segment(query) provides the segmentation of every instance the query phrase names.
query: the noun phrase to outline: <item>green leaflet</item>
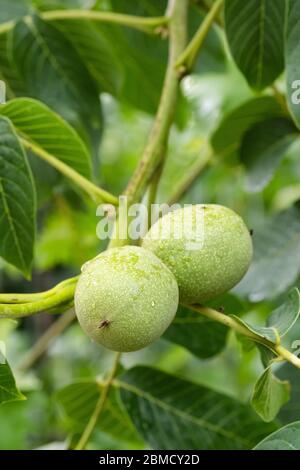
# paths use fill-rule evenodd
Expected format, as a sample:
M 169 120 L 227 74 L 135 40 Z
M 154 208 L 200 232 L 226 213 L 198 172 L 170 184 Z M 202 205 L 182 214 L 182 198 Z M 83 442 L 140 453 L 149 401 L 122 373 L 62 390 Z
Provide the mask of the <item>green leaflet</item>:
M 30 277 L 35 236 L 36 199 L 34 183 L 26 154 L 16 134 L 12 124 L 6 117 L 0 116 L 0 256 L 20 270 L 28 279 Z

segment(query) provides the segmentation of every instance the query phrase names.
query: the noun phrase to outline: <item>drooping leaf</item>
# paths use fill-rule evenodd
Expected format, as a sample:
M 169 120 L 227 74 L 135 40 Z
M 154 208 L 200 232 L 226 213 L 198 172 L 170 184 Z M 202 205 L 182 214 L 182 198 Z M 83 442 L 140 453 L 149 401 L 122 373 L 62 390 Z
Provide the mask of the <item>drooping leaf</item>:
M 201 316 L 198 314 L 186 308 L 180 307 L 173 322 L 164 335 L 164 338 L 171 342 L 175 343 L 182 346 L 198 357 L 203 358 L 207 358 L 212 357 L 221 352 L 225 346 L 228 331 L 227 328 Z
M 273 83 L 283 70 L 284 66 L 284 32 L 287 2 L 280 0 L 253 0 L 246 2 L 243 0 L 226 0 L 225 7 L 225 19 L 227 39 L 234 59 L 237 65 L 245 76 L 251 87 L 257 90 L 261 90 Z
M 95 81 L 98 88 L 99 92 L 108 92 L 118 97 L 119 91 L 122 83 L 123 77 L 122 63 L 118 59 L 114 51 L 112 44 L 102 32 L 100 27 L 97 27 L 93 22 L 85 20 L 69 20 L 65 21 L 57 21 L 53 23 L 69 40 L 75 48 Z
M 295 324 L 299 318 L 300 312 L 300 294 L 298 288 L 293 288 L 288 294 L 285 302 L 276 309 L 269 318 L 267 322 L 268 327 L 276 330 L 281 338 L 285 336 L 291 329 Z
M 102 119 L 98 90 L 89 72 L 75 48 L 65 36 L 56 28 L 52 25 L 35 16 L 19 21 L 13 31 L 11 48 L 14 62 L 18 72 L 25 85 L 27 95 L 43 101 L 67 120 L 91 146 L 95 151 L 98 147 L 101 133 Z
M 17 98 L 0 107 L 0 114 L 8 117 L 13 124 L 17 132 L 39 147 L 65 163 L 87 178 L 91 178 L 91 160 L 86 147 L 83 142 L 71 126 L 41 102 L 28 98 Z
M 267 119 L 282 116 L 283 112 L 278 103 L 273 97 L 264 97 L 254 98 L 244 103 L 225 116 L 212 136 L 211 141 L 214 150 L 218 153 L 226 155 L 236 152 L 240 147 L 242 139 L 246 132 L 254 125 Z
M 251 405 L 257 413 L 264 421 L 269 422 L 275 419 L 283 405 L 289 401 L 290 397 L 290 386 L 288 381 L 282 381 L 275 376 L 272 371 L 272 366 L 269 366 L 263 373 L 255 385 L 251 401 Z
M 284 292 L 296 281 L 300 271 L 300 210 L 296 205 L 288 210 L 269 218 L 263 227 L 254 231 L 254 259 L 248 273 L 235 291 L 243 296 L 247 296 L 251 301 L 256 302 L 266 299 L 272 299 Z
M 12 60 L 11 55 L 9 48 L 9 41 L 8 43 L 9 33 L 0 34 L 0 78 L 5 82 L 6 86 L 6 91 L 7 99 L 11 99 L 19 95 L 25 94 L 24 85 L 17 72 L 16 67 Z
M 143 367 L 135 367 L 115 382 L 121 390 L 121 398 L 132 420 L 139 432 L 153 449 L 196 449 L 200 450 L 233 449 L 248 449 L 271 429 L 274 429 L 275 425 L 262 423 L 248 407 L 230 398 L 206 388 L 159 371 L 154 369 Z
M 291 385 L 291 396 L 290 400 L 281 410 L 279 414 L 279 418 L 281 423 L 286 424 L 290 423 L 296 420 L 300 420 L 300 403 L 299 399 L 300 389 L 300 371 L 291 364 L 285 363 L 277 370 L 276 375 L 282 380 L 287 380 Z
M 286 32 L 286 49 L 285 54 L 286 66 L 287 96 L 290 109 L 298 128 L 300 128 L 300 108 L 299 104 L 300 70 L 299 56 L 300 50 L 299 36 L 300 32 L 300 3 L 296 0 L 289 0 L 288 5 L 288 14 Z
M 264 339 L 266 339 L 271 342 L 275 344 L 276 344 L 279 338 L 278 332 L 273 328 L 263 327 L 251 325 L 247 322 L 242 319 L 235 316 L 232 316 L 238 323 L 244 327 L 246 327 L 249 332 L 257 335 Z
M 246 185 L 248 190 L 252 192 L 257 192 L 262 190 L 270 181 L 283 157 L 290 146 L 299 136 L 297 130 L 291 120 L 284 118 L 273 118 L 257 124 L 248 131 L 244 137 L 241 148 L 241 159 L 246 168 Z
M 294 325 L 298 319 L 300 314 L 300 293 L 298 289 L 294 287 L 288 294 L 285 302 L 276 309 L 269 318 L 267 322 L 267 327 L 259 327 L 250 325 L 249 323 L 237 317 L 233 316 L 237 321 L 251 332 L 273 343 L 277 344 L 280 338 L 284 337 L 287 333 Z
M 273 361 L 277 358 L 277 355 L 271 350 L 262 344 L 256 344 L 257 347 L 260 353 L 261 361 L 264 367 L 267 368 L 268 368 Z M 252 341 L 253 346 L 255 346 L 253 343 Z
M 288 425 L 271 434 L 271 435 L 266 438 L 255 447 L 254 450 L 300 450 L 300 421 Z
M 56 392 L 56 398 L 64 414 L 70 432 L 75 433 L 82 433 L 90 418 L 95 408 L 101 392 L 101 387 L 96 381 L 87 381 L 81 382 L 73 383 Z M 122 439 L 125 441 L 134 441 L 139 442 L 139 438 L 131 422 L 119 403 L 115 390 L 111 390 L 101 417 L 97 426 L 103 432 Z
M 33 257 L 33 250 L 35 235 L 36 199 L 34 184 L 30 168 L 28 163 L 26 154 L 19 140 L 11 123 L 6 117 L 0 116 L 0 254 L 5 260 L 13 265 L 21 271 L 26 277 L 30 276 L 31 268 Z
M 14 401 L 25 400 L 24 396 L 18 389 L 13 375 L 10 367 L 4 355 L 0 349 L 0 405 L 6 403 Z

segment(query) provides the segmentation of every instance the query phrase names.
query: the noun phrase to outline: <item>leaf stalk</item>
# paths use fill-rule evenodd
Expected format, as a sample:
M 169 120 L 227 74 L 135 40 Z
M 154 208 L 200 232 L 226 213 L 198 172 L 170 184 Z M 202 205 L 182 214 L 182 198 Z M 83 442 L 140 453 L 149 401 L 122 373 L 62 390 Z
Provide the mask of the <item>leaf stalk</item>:
M 117 206 L 119 202 L 117 197 L 114 196 L 108 192 L 97 186 L 72 168 L 43 149 L 37 145 L 24 138 L 21 138 L 21 141 L 26 149 L 32 151 L 35 155 L 39 157 L 45 161 L 57 170 L 66 176 L 71 180 L 78 186 L 88 194 L 91 199 L 98 203 L 106 203 L 111 204 Z
M 75 450 L 84 450 L 92 434 L 100 416 L 104 408 L 112 383 L 117 372 L 119 361 L 120 361 L 121 353 L 117 353 L 116 355 L 111 369 L 107 381 L 104 382 L 100 396 L 92 415 L 78 443 L 75 448 Z
M 85 10 L 73 10 L 57 10 L 42 12 L 40 13 L 40 17 L 45 21 L 49 22 L 54 21 L 84 19 L 92 21 L 119 25 L 133 28 L 149 34 L 158 34 L 161 28 L 165 26 L 166 27 L 168 23 L 168 17 L 142 17 L 111 12 L 105 12 Z M 0 35 L 9 32 L 15 25 L 15 21 L 9 21 L 0 25 Z M 24 21 L 29 20 L 31 17 L 27 15 L 23 17 Z
M 237 333 L 242 335 L 254 342 L 262 345 L 266 347 L 272 351 L 280 358 L 282 358 L 296 367 L 300 369 L 300 359 L 295 355 L 279 344 L 278 343 L 274 343 L 252 332 L 232 317 L 222 313 L 210 308 L 194 305 L 190 306 L 185 306 L 188 308 L 203 315 L 208 318 L 224 325 L 231 329 Z
M 213 23 L 217 17 L 223 5 L 224 0 L 216 0 L 208 13 L 205 17 L 199 28 L 190 42 L 182 53 L 177 60 L 175 65 L 177 72 L 180 76 L 184 76 L 192 71 L 198 54 L 208 34 Z

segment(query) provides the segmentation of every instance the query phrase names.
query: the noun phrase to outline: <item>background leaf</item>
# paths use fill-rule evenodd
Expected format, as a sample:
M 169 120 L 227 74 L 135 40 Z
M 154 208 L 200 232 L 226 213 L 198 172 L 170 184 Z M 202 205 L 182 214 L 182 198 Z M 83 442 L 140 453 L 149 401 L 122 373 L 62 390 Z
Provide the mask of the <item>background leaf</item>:
M 26 277 L 30 276 L 33 254 L 33 248 L 35 236 L 35 213 L 36 209 L 35 194 L 35 190 L 31 172 L 24 149 L 20 143 L 11 123 L 7 118 L 0 116 L 0 255 L 7 261 L 19 269 Z
M 11 121 L 18 132 L 27 139 L 36 144 L 41 148 L 68 165 L 87 178 L 91 179 L 91 159 L 84 143 L 72 128 L 60 117 L 42 103 L 29 98 L 17 98 L 0 107 L 0 114 L 8 117 Z
M 68 20 L 66 21 L 58 21 L 51 23 L 64 34 L 76 49 L 82 60 L 85 64 L 96 84 L 99 92 L 105 91 L 114 95 L 118 96 L 123 80 L 123 68 L 122 64 L 114 50 L 113 44 L 101 29 L 101 27 L 90 21 L 84 20 Z
M 177 314 L 173 322 L 164 335 L 164 338 L 185 348 L 198 357 L 203 359 L 212 357 L 221 352 L 225 346 L 227 337 L 228 329 L 222 325 L 215 323 L 188 309 L 180 306 Z
M 163 82 L 168 46 L 166 41 L 162 41 L 160 37 L 150 35 L 128 28 L 112 25 L 97 24 L 97 28 L 111 46 L 113 54 L 121 65 L 123 72 L 118 94 L 118 98 L 136 108 L 152 114 L 156 112 Z M 113 10 L 123 13 L 145 16 L 159 16 L 164 13 L 165 1 L 155 3 L 143 0 L 135 4 L 122 0 L 113 0 L 112 4 Z
M 261 191 L 270 181 L 282 159 L 291 145 L 299 135 L 291 120 L 286 118 L 273 118 L 257 124 L 250 129 L 243 138 L 241 149 L 241 160 L 246 168 L 246 186 L 249 191 L 256 192 Z
M 8 33 L 0 34 L 0 75 L 1 79 L 5 81 L 6 85 L 6 94 L 8 99 L 11 99 L 19 95 L 26 94 L 24 85 L 11 58 L 11 55 L 8 49 L 9 45 L 9 40 L 8 42 L 9 35 Z
M 280 305 L 271 315 L 267 320 L 267 324 L 269 328 L 275 328 L 281 338 L 285 336 L 291 329 L 295 324 L 299 318 L 300 312 L 300 294 L 298 289 L 294 287 L 288 294 L 285 302 Z
M 136 367 L 116 381 L 121 388 L 121 397 L 133 422 L 145 440 L 155 449 L 197 449 L 201 450 L 234 449 L 244 449 L 249 448 L 266 433 L 276 425 L 272 424 L 264 424 L 246 407 L 233 399 L 193 383 L 177 378 L 154 369 L 143 367 Z
M 284 427 L 280 429 L 266 438 L 260 443 L 256 446 L 254 450 L 300 450 L 300 422 L 295 422 Z
M 117 95 L 118 99 L 146 112 L 152 114 L 156 112 L 157 107 L 161 92 L 167 59 L 168 47 L 167 41 L 157 36 L 153 36 L 134 30 L 117 26 L 98 24 L 97 29 L 110 45 L 111 51 L 117 59 L 122 70 L 122 75 Z M 205 42 L 203 49 L 199 55 L 194 73 L 204 73 L 216 69 L 224 71 L 226 62 L 224 48 L 222 39 L 213 26 Z M 142 0 L 138 2 L 129 2 L 125 0 L 113 0 L 111 4 L 113 11 L 142 16 L 161 16 L 165 14 L 167 1 L 154 2 L 150 0 Z M 189 19 L 188 32 L 191 37 L 203 19 L 203 12 L 191 4 L 189 11 Z M 188 112 L 185 100 L 180 93 L 177 107 L 176 118 L 176 123 L 181 127 L 185 124 L 186 116 Z M 100 2 L 96 9 L 105 8 Z
M 273 83 L 283 70 L 284 66 L 284 32 L 286 13 L 286 2 L 281 0 L 253 0 L 246 2 L 243 0 L 226 0 L 225 7 L 225 19 L 227 39 L 235 62 L 242 72 L 251 86 L 257 90 L 261 90 Z
M 97 88 L 89 72 L 83 63 L 80 56 L 74 47 L 58 29 L 36 16 L 18 22 L 13 31 L 11 48 L 13 56 L 19 75 L 25 84 L 28 95 L 44 102 L 70 122 L 96 152 L 98 148 L 102 123 L 101 107 Z
M 293 422 L 296 420 L 300 420 L 300 404 L 299 400 L 300 388 L 300 374 L 299 370 L 290 364 L 286 363 L 279 367 L 276 374 L 279 378 L 283 380 L 287 380 L 291 385 L 291 396 L 290 400 L 281 410 L 279 414 L 279 418 L 281 423 L 286 424 Z
M 65 416 L 69 430 L 73 433 L 82 433 L 89 420 L 93 412 L 101 392 L 101 386 L 94 381 L 81 382 L 73 383 L 56 392 L 56 398 Z M 97 426 L 102 431 L 108 434 L 129 442 L 134 441 L 138 444 L 140 440 L 131 422 L 118 401 L 115 391 L 113 389 L 110 393 L 100 420 Z
M 212 136 L 211 141 L 213 147 L 217 153 L 221 153 L 227 155 L 238 151 L 241 144 L 242 139 L 245 134 L 252 126 L 269 118 L 282 116 L 283 112 L 276 100 L 271 97 L 261 97 L 251 99 L 237 107 L 222 119 L 218 127 Z
M 297 91 L 297 88 L 299 89 L 299 84 L 296 89 L 293 85 L 299 83 L 300 77 L 300 65 L 299 61 L 300 45 L 299 41 L 300 27 L 300 3 L 296 0 L 289 0 L 288 5 L 289 5 L 286 32 L 286 48 L 285 55 L 286 65 L 287 97 L 290 110 L 299 129 L 300 127 L 300 107 L 298 101 L 293 99 L 295 90 L 297 94 L 296 98 L 300 97 Z
M 2 23 L 20 18 L 27 14 L 29 11 L 29 5 L 27 1 L 25 0 L 13 0 L 15 1 L 7 0 L 0 0 L 0 23 Z
M 296 206 L 288 210 L 269 218 L 263 226 L 254 232 L 254 259 L 250 269 L 241 283 L 235 291 L 243 295 L 248 297 L 251 301 L 256 302 L 266 299 L 271 299 L 286 291 L 291 285 L 295 283 L 300 271 L 300 209 Z
M 6 403 L 14 401 L 24 400 L 26 398 L 22 394 L 18 389 L 15 382 L 12 372 L 8 363 L 0 350 L 0 405 Z
M 289 401 L 290 395 L 290 387 L 288 381 L 282 381 L 273 375 L 272 368 L 270 365 L 260 377 L 255 385 L 251 403 L 254 409 L 261 418 L 266 422 L 270 422 L 275 419 L 282 406 Z

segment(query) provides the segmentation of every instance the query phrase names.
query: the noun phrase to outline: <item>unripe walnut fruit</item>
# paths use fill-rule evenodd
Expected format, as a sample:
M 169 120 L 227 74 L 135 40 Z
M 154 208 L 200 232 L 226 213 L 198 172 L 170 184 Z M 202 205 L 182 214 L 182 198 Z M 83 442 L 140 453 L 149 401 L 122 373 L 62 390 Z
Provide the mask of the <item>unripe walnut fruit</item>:
M 156 222 L 144 238 L 142 246 L 155 254 L 170 268 L 178 282 L 181 302 L 190 304 L 203 303 L 225 293 L 238 284 L 248 270 L 253 254 L 252 240 L 248 229 L 240 216 L 228 208 L 217 205 L 191 205 L 167 214 Z
M 84 265 L 75 293 L 75 309 L 80 325 L 91 339 L 114 351 L 127 352 L 138 350 L 145 347 L 160 337 L 171 323 L 176 313 L 178 305 L 178 286 L 174 276 L 168 268 L 151 252 L 139 247 L 126 247 L 109 249 L 93 260 Z

